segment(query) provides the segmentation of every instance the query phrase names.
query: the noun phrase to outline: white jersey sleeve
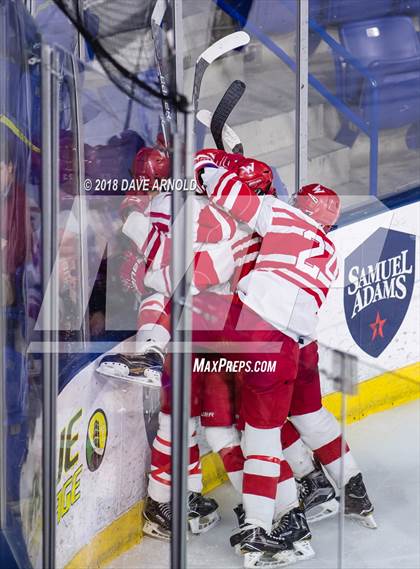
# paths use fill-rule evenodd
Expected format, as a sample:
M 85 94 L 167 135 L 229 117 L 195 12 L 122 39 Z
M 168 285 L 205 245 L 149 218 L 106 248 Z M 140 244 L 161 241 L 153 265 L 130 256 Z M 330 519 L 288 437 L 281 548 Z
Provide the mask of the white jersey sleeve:
M 244 183 L 240 180 L 236 174 L 221 167 L 217 168 L 205 168 L 202 177 L 207 193 L 213 203 L 224 210 L 228 212 L 238 221 L 244 223 L 253 231 L 263 236 L 268 232 L 272 223 L 273 207 L 280 202 L 276 197 L 268 195 L 264 196 L 260 196 L 256 194 Z

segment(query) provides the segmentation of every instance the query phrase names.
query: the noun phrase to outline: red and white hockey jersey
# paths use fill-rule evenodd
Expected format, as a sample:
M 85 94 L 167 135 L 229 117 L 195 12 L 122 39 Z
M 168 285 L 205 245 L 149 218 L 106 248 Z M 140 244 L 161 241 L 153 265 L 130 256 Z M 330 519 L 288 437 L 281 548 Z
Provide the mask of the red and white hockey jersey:
M 226 285 L 232 276 L 234 269 L 234 259 L 231 245 L 237 238 L 237 223 L 228 215 L 211 205 L 205 196 L 194 196 L 192 218 L 193 260 L 194 266 L 192 286 L 192 295 L 198 294 L 203 289 L 214 288 L 215 292 L 226 293 Z M 144 213 L 136 211 L 129 215 L 123 227 L 123 233 L 132 239 L 137 246 L 139 253 L 144 259 L 146 266 L 144 278 L 144 286 L 152 290 L 170 296 L 172 289 L 170 266 L 172 242 L 171 235 L 170 194 L 162 194 L 153 198 L 150 209 Z
M 250 229 L 263 238 L 254 269 L 238 282 L 238 293 L 242 301 L 272 325 L 296 339 L 303 338 L 314 339 L 318 316 L 318 311 L 325 300 L 331 284 L 338 275 L 337 259 L 334 245 L 317 223 L 298 209 L 272 196 L 258 196 L 245 184 L 241 182 L 236 174 L 223 168 L 205 167 L 200 177 L 213 204 L 228 212 L 237 220 L 247 224 Z
M 193 205 L 193 225 L 192 232 L 194 239 L 193 249 L 194 263 L 192 294 L 196 295 L 205 290 L 224 295 L 229 295 L 240 278 L 249 272 L 256 260 L 260 239 L 258 235 L 252 235 L 247 227 L 234 221 L 231 216 L 210 204 L 206 196 L 194 196 Z M 143 288 L 139 292 L 144 294 L 151 293 L 143 298 L 140 308 L 138 326 L 140 334 L 145 333 L 148 338 L 152 329 L 154 335 L 158 334 L 160 344 L 169 340 L 169 327 L 170 297 L 172 293 L 172 287 L 170 271 L 171 245 L 171 237 L 170 194 L 162 194 L 154 198 L 146 212 L 133 211 L 128 217 L 123 227 L 123 232 L 134 241 L 146 267 L 140 278 Z

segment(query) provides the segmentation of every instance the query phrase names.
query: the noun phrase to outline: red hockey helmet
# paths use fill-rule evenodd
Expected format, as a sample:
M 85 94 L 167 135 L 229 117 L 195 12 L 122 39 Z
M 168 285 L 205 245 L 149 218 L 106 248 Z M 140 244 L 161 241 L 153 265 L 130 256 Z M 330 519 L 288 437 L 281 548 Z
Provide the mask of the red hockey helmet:
M 200 194 L 205 193 L 205 189 L 203 184 L 202 175 L 205 168 L 212 167 L 216 168 L 221 167 L 231 172 L 237 173 L 238 161 L 243 159 L 243 155 L 228 153 L 223 150 L 211 148 L 209 149 L 202 149 L 196 153 L 194 169 L 195 173 L 195 178 L 197 185 L 196 192 Z
M 310 184 L 302 187 L 294 197 L 293 205 L 313 219 L 318 223 L 323 226 L 324 230 L 328 230 L 335 225 L 340 214 L 340 199 L 334 190 L 328 188 L 320 184 Z
M 155 182 L 169 177 L 170 171 L 170 162 L 168 154 L 161 148 L 156 148 L 144 147 L 138 151 L 133 161 L 132 174 L 134 179 L 139 180 L 144 179 L 148 181 L 148 188 L 151 190 Z
M 255 159 L 243 157 L 239 157 L 236 168 L 237 174 L 240 180 L 245 183 L 259 195 L 269 194 L 275 196 L 276 192 L 273 186 L 273 174 L 271 168 L 265 163 Z

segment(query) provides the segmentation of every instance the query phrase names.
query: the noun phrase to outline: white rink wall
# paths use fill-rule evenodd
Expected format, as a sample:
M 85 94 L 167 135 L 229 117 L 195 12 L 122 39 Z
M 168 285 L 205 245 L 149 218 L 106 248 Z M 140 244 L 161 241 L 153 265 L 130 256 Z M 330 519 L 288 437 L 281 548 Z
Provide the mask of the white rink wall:
M 95 373 L 97 360 L 81 370 L 64 388 L 58 397 L 57 426 L 58 437 L 57 446 L 57 567 L 61 569 L 67 565 L 80 550 L 89 544 L 98 533 L 144 498 L 146 491 L 146 473 L 150 460 L 150 454 L 143 412 L 143 388 L 133 383 L 104 378 Z M 22 470 L 21 482 L 23 526 L 31 560 L 36 568 L 42 569 L 40 552 L 41 502 L 36 499 L 31 481 L 41 476 L 39 437 L 34 437 Z

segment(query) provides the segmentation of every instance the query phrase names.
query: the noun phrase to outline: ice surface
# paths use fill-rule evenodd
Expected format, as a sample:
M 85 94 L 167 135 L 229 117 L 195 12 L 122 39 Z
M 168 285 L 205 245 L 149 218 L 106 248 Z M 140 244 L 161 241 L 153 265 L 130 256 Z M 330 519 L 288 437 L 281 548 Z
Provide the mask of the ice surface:
M 350 520 L 346 520 L 345 553 L 345 569 L 416 569 L 420 567 L 420 403 L 418 401 L 395 409 L 371 416 L 348 427 L 348 440 L 363 472 L 369 494 L 375 506 L 375 515 L 379 528 L 375 530 L 369 530 Z M 232 509 L 236 502 L 233 491 L 228 484 L 214 491 L 214 495 L 219 502 L 223 518 L 219 526 L 208 533 L 190 538 L 188 545 L 188 569 L 210 568 L 215 569 L 233 569 L 242 567 L 242 559 L 234 554 L 227 542 L 234 523 Z M 141 544 L 127 552 L 109 565 L 109 569 L 159 569 L 169 567 L 169 545 L 145 537 Z M 315 559 L 294 566 L 309 569 L 333 569 L 337 567 L 338 518 L 332 518 L 312 526 L 313 536 L 312 544 L 316 552 Z

